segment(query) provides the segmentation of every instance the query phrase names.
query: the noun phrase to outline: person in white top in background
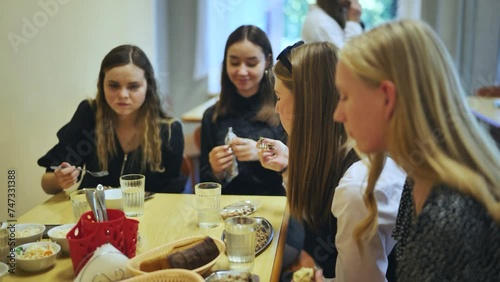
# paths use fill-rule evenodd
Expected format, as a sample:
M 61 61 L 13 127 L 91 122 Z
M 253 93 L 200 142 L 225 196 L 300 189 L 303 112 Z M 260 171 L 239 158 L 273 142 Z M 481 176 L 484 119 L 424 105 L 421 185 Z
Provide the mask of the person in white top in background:
M 362 10 L 361 6 L 357 0 L 317 0 L 315 4 L 310 5 L 303 25 L 301 37 L 306 43 L 313 42 L 327 41 L 333 43 L 338 49 L 342 48 L 345 42 L 349 39 L 362 33 L 363 31 L 360 19 Z
M 362 242 L 363 253 L 361 252 L 354 235 L 354 229 L 369 213 L 363 201 L 363 193 L 367 186 L 368 170 L 365 160 L 360 161 L 355 152 L 346 145 L 348 137 L 342 125 L 333 121 L 333 112 L 339 100 L 339 93 L 334 82 L 337 58 L 336 53 L 337 49 L 332 43 L 326 42 L 311 43 L 300 46 L 300 42 L 287 48 L 280 54 L 274 67 L 275 83 L 274 89 L 278 100 L 276 106 L 282 125 L 289 136 L 287 146 L 280 141 L 265 138 L 258 142 L 259 156 L 262 166 L 269 169 L 282 172 L 286 181 L 287 199 L 291 216 L 302 221 L 306 230 L 303 250 L 308 253 L 297 264 L 304 267 L 320 266 L 325 276 L 336 281 L 393 281 L 388 274 L 389 255 L 397 242 L 391 236 L 395 224 L 400 200 L 406 175 L 391 158 L 385 158 L 380 177 L 375 186 L 375 201 L 378 208 L 376 234 Z

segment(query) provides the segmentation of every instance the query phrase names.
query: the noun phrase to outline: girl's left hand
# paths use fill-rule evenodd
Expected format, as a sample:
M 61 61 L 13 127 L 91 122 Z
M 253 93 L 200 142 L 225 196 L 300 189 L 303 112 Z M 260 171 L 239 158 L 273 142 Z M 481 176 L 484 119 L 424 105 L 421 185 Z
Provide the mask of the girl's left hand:
M 256 141 L 246 138 L 237 137 L 232 140 L 231 145 L 230 145 L 235 156 L 236 156 L 238 161 L 254 161 L 259 160 L 258 153 L 256 147 Z
M 315 269 L 314 281 L 317 282 L 321 282 L 325 281 L 325 278 L 324 278 L 322 269 L 317 269 L 316 271 Z

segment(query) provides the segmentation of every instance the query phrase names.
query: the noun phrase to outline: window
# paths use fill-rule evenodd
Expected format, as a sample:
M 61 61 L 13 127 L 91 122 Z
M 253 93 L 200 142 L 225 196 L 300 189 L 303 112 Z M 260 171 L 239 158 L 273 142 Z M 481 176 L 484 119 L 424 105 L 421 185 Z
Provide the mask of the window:
M 213 1 L 206 0 L 199 1 L 198 12 L 198 24 L 197 45 L 194 75 L 195 80 L 208 75 L 208 93 L 216 93 L 220 92 L 220 69 L 223 55 L 222 51 L 228 35 L 241 24 L 253 24 L 259 26 L 267 33 L 272 44 L 275 56 L 287 46 L 292 44 L 301 39 L 302 26 L 308 11 L 309 4 L 313 4 L 317 0 L 255 0 L 251 1 L 233 0 L 219 0 Z M 363 8 L 362 19 L 365 25 L 365 29 L 369 29 L 383 22 L 395 18 L 397 0 L 359 0 Z
M 362 7 L 362 15 L 361 20 L 365 25 L 366 30 L 370 29 L 380 24 L 391 20 L 396 18 L 397 6 L 397 0 L 360 0 Z
M 305 19 L 308 9 L 308 5 L 317 2 L 314 0 L 284 0 L 284 33 L 282 43 L 281 42 L 282 49 L 289 45 L 301 39 L 301 33 L 302 25 Z M 362 21 L 365 26 L 365 30 L 370 29 L 382 23 L 396 18 L 398 0 L 359 0 L 362 7 Z

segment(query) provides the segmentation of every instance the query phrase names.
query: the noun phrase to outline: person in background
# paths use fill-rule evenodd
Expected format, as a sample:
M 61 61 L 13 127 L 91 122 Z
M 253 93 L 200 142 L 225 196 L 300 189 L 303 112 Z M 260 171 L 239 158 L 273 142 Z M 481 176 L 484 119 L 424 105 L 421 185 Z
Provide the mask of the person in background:
M 228 38 L 225 46 L 221 77 L 221 91 L 219 101 L 203 113 L 201 134 L 200 181 L 214 181 L 222 184 L 222 194 L 253 195 L 284 195 L 285 191 L 282 185 L 282 178 L 279 173 L 266 169 L 260 164 L 256 147 L 256 141 L 261 137 L 266 137 L 281 140 L 285 139 L 285 133 L 274 110 L 276 99 L 273 93 L 272 86 L 267 75 L 267 71 L 272 65 L 273 55 L 271 45 L 266 34 L 258 27 L 250 25 L 243 25 L 232 32 Z M 236 136 L 229 145 L 225 143 L 225 137 L 230 127 Z M 229 168 L 237 163 L 237 176 L 233 178 L 228 175 Z
M 380 174 L 383 161 L 389 154 L 408 174 L 404 188 L 394 234 L 397 244 L 397 281 L 500 281 L 500 153 L 493 141 L 478 123 L 467 103 L 466 96 L 453 62 L 446 48 L 437 35 L 428 25 L 420 21 L 402 20 L 382 25 L 348 42 L 340 52 L 336 78 L 336 82 L 341 94 L 334 116 L 335 120 L 343 124 L 359 150 L 371 156 L 368 186 L 363 195 L 369 214 L 356 230 L 357 241 L 372 236 L 377 217 L 385 209 L 376 203 L 376 185 L 381 182 Z
M 326 41 L 333 43 L 336 47 L 341 48 L 347 40 L 362 33 L 363 29 L 360 19 L 362 10 L 358 0 L 317 0 L 315 4 L 311 4 L 303 25 L 301 37 L 306 43 Z
M 95 187 L 99 184 L 112 187 L 119 187 L 119 176 L 126 174 L 139 173 L 145 175 L 146 180 L 145 189 L 152 192 L 182 192 L 186 178 L 180 175 L 184 144 L 182 126 L 179 122 L 165 114 L 162 109 L 152 66 L 146 55 L 139 47 L 131 45 L 121 45 L 111 50 L 102 60 L 98 78 L 96 99 L 82 100 L 71 120 L 57 132 L 58 143 L 37 161 L 39 166 L 46 167 L 46 171 L 42 178 L 42 187 L 47 194 L 55 194 L 74 185 L 81 177 L 82 167 L 90 171 L 108 171 L 109 175 L 102 177 L 94 177 L 88 173 L 84 174 L 79 187 Z M 50 166 L 60 166 L 54 170 Z
M 367 215 L 368 211 L 364 206 L 361 192 L 367 187 L 368 167 L 364 160 L 360 160 L 353 149 L 345 145 L 348 138 L 343 125 L 333 121 L 333 113 L 338 102 L 339 95 L 334 82 L 337 59 L 337 48 L 330 42 L 318 42 L 301 45 L 297 44 L 287 48 L 278 56 L 278 60 L 274 67 L 275 81 L 275 92 L 278 98 L 276 110 L 289 137 L 287 146 L 278 140 L 264 139 L 257 147 L 274 146 L 260 151 L 260 159 L 263 166 L 276 171 L 285 170 L 287 197 L 291 215 L 304 222 L 305 230 L 304 251 L 314 260 L 309 266 L 302 256 L 300 266 L 312 267 L 316 264 L 322 268 L 325 276 L 336 281 L 386 281 L 386 274 L 389 263 L 388 257 L 396 242 L 391 236 L 395 223 L 405 175 L 390 158 L 384 158 L 385 163 L 381 169 L 381 179 L 375 187 L 376 203 L 381 208 L 377 218 L 376 235 L 363 242 L 364 256 L 362 256 L 353 236 L 353 227 Z

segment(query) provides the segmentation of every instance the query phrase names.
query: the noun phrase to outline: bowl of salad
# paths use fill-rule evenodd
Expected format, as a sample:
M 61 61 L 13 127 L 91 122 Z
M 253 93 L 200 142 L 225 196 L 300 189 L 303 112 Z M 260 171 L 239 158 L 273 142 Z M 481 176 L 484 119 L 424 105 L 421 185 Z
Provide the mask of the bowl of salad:
M 16 247 L 15 249 L 16 263 L 16 267 L 24 271 L 32 272 L 36 272 L 45 270 L 55 265 L 57 255 L 62 248 L 57 244 L 52 242 L 48 242 L 37 242 L 24 244 Z
M 42 239 L 43 232 L 44 232 L 46 228 L 45 225 L 37 223 L 23 223 L 21 224 L 16 224 L 16 232 L 15 230 L 16 238 L 15 236 L 16 241 L 16 245 L 19 246 L 23 244 L 39 241 Z
M 61 246 L 61 250 L 63 254 L 69 254 L 69 244 L 67 239 L 66 236 L 71 229 L 75 226 L 74 222 L 73 224 L 66 224 L 58 226 L 53 228 L 48 231 L 48 235 L 51 240 L 52 241 L 60 245 Z

